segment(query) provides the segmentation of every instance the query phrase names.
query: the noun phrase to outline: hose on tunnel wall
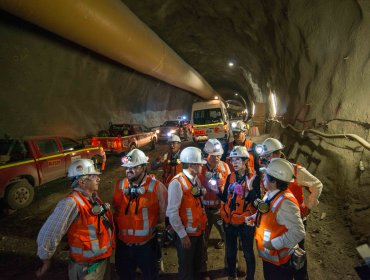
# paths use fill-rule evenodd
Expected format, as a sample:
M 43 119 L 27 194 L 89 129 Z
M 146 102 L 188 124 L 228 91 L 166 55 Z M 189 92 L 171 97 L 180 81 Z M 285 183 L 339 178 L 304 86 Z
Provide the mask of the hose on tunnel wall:
M 285 125 L 280 121 L 273 119 L 269 119 L 265 121 L 268 122 L 274 122 L 280 124 L 281 127 L 285 129 L 289 128 L 298 133 L 302 134 L 302 136 L 306 133 L 310 133 L 318 135 L 325 138 L 343 138 L 358 142 L 360 144 L 368 150 L 370 150 L 370 143 L 361 137 L 355 134 L 330 134 L 324 133 L 314 129 L 308 129 L 304 130 L 298 129 L 293 126 L 290 124 Z

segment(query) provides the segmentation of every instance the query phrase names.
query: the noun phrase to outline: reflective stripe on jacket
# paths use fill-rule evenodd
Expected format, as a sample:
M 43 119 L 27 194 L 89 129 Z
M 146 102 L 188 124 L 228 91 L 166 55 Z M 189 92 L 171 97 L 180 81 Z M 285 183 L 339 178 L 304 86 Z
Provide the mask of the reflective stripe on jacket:
M 245 201 L 248 195 L 249 191 L 246 185 L 246 182 L 243 182 L 242 185 L 244 191 L 244 195 L 239 195 L 235 194 L 229 190 L 227 199 L 226 203 L 222 203 L 221 209 L 220 213 L 222 218 L 225 223 L 230 224 L 237 225 L 245 223 L 245 217 L 249 216 L 256 213 L 256 209 L 252 205 L 252 203 Z M 228 189 L 234 183 L 236 182 L 236 176 L 234 171 L 230 175 L 229 184 Z M 230 208 L 234 195 L 236 196 L 235 201 L 236 206 L 235 210 L 231 210 Z
M 257 250 L 259 254 L 262 259 L 275 265 L 279 266 L 288 262 L 292 253 L 293 253 L 294 249 L 290 248 L 284 248 L 277 250 L 268 250 L 263 246 L 263 242 L 270 241 L 279 236 L 283 235 L 288 230 L 285 226 L 278 224 L 276 219 L 278 210 L 282 202 L 287 199 L 295 203 L 298 208 L 298 204 L 292 193 L 288 190 L 286 190 L 277 195 L 270 203 L 270 211 L 264 214 L 261 214 L 261 219 L 259 225 L 256 227 L 255 238 L 257 246 Z
M 208 171 L 207 165 L 203 165 L 201 174 L 200 178 L 202 185 L 206 188 L 207 192 L 206 193 L 203 197 L 203 205 L 207 208 L 220 208 L 221 204 L 221 200 L 220 200 L 215 192 L 209 189 L 208 184 L 209 179 L 206 175 Z M 226 182 L 227 177 L 230 172 L 229 168 L 225 162 L 221 161 L 220 161 L 214 171 L 214 172 L 219 174 L 220 178 L 218 180 L 218 186 L 221 191 L 223 191 L 224 186 Z
M 114 240 L 114 226 L 112 214 L 109 210 L 105 213 L 105 217 L 109 220 L 111 228 L 106 227 L 103 222 L 104 218 L 93 215 L 91 211 L 92 206 L 88 199 L 79 192 L 75 191 L 67 195 L 73 198 L 77 204 L 79 214 L 76 220 L 72 224 L 68 230 L 67 234 L 68 242 L 70 249 L 69 253 L 72 260 L 76 262 L 92 262 L 112 256 L 112 247 L 115 247 Z M 97 201 L 102 202 L 97 197 Z M 97 226 L 99 222 L 101 226 Z M 98 232 L 98 228 L 100 228 L 100 232 Z
M 299 205 L 299 207 L 301 214 L 302 215 L 306 207 L 304 203 L 303 185 L 298 185 L 297 181 L 296 177 L 297 179 L 298 168 L 301 166 L 298 164 L 297 163 L 294 167 L 294 178 L 295 176 L 294 182 L 290 183 L 288 187 L 288 188 L 297 200 Z
M 145 190 L 145 194 L 137 195 L 136 199 L 125 193 L 124 189 L 129 188 L 129 182 L 127 178 L 118 181 L 116 184 L 113 200 L 115 211 L 114 215 L 116 224 L 118 228 L 118 238 L 123 242 L 129 244 L 138 244 L 143 243 L 152 238 L 157 226 L 159 214 L 159 204 L 157 194 L 157 192 L 159 181 L 151 176 L 147 176 L 145 183 L 141 185 Z
M 188 236 L 200 236 L 205 229 L 207 221 L 207 217 L 201 201 L 201 197 L 194 197 L 191 192 L 192 186 L 191 182 L 189 180 L 183 173 L 180 173 L 172 179 L 178 181 L 182 189 L 183 195 L 179 211 L 179 215 L 184 226 Z M 198 179 L 198 186 L 200 186 L 200 183 Z

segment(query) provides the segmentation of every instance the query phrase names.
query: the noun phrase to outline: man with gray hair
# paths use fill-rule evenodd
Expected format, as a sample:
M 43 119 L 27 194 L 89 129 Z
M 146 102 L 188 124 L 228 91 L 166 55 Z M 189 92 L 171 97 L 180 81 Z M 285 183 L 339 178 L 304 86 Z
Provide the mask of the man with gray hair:
M 65 198 L 58 203 L 53 213 L 50 215 L 38 234 L 37 241 L 38 246 L 37 253 L 43 264 L 36 270 L 36 277 L 42 277 L 46 273 L 50 266 L 51 260 L 63 236 L 66 234 L 68 239 L 70 260 L 69 265 L 69 279 L 92 279 L 97 280 L 110 279 L 110 257 L 115 246 L 114 226 L 113 219 L 109 204 L 105 203 L 98 197 L 97 193 L 99 186 L 101 173 L 96 170 L 93 161 L 89 159 L 80 159 L 71 164 L 68 171 L 68 176 L 71 180 L 72 192 Z

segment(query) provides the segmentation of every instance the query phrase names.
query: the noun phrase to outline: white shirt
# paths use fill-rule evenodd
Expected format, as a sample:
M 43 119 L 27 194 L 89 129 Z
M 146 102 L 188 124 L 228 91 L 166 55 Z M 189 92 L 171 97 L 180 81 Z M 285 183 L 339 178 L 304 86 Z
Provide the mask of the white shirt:
M 305 236 L 305 231 L 303 223 L 301 218 L 300 211 L 296 204 L 286 198 L 281 204 L 277 211 L 276 218 L 277 223 L 286 227 L 288 231 L 281 235 L 271 240 L 272 246 L 278 250 L 282 248 L 292 248 L 298 244 Z M 278 189 L 273 191 L 268 191 L 265 196 L 264 200 L 270 199 L 280 191 Z
M 305 204 L 308 208 L 312 210 L 315 206 L 317 206 L 319 202 L 318 200 L 321 194 L 323 188 L 323 184 L 305 168 L 301 166 L 297 169 L 297 173 L 296 180 L 297 184 L 307 188 L 308 189 L 310 193 L 307 198 L 305 202 Z
M 166 215 L 169 219 L 171 225 L 180 238 L 187 236 L 186 232 L 185 227 L 182 222 L 179 213 L 179 211 L 181 204 L 183 193 L 180 183 L 176 180 L 172 180 L 168 187 L 168 204 L 167 208 Z M 185 169 L 182 171 L 194 185 L 198 183 L 197 177 L 193 176 Z

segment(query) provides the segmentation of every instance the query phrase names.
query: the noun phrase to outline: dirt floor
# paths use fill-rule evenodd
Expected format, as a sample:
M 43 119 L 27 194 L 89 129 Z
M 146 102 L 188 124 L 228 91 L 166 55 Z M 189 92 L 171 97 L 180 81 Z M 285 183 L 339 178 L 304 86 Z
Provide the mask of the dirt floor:
M 70 188 L 66 180 L 59 180 L 43 186 L 38 189 L 34 203 L 27 208 L 16 212 L 10 215 L 0 217 L 0 279 L 35 279 L 34 272 L 38 262 L 36 255 L 36 238 L 40 228 L 57 203 L 69 192 Z M 320 200 L 321 202 L 309 217 L 306 239 L 306 244 L 308 255 L 309 274 L 311 279 L 360 279 L 353 268 L 360 263 L 355 248 L 356 243 L 350 232 L 346 218 L 343 214 L 344 209 L 339 208 L 331 202 L 329 204 L 329 194 L 324 190 Z M 102 176 L 100 191 L 100 195 L 105 201 L 110 202 L 112 198 L 114 183 L 124 175 L 123 169 L 120 165 L 120 158 L 113 156 L 109 156 L 106 170 Z M 223 249 L 214 249 L 219 237 L 217 231 L 213 229 L 208 250 L 210 274 L 213 279 L 227 279 L 224 273 Z M 54 257 L 53 265 L 44 279 L 51 279 L 56 280 L 67 279 L 67 264 L 68 256 L 67 247 L 62 244 L 58 249 Z M 177 257 L 175 248 L 171 246 L 163 249 L 165 272 L 161 274 L 161 279 L 176 279 L 177 271 Z M 161 143 L 154 151 L 144 150 L 152 160 L 166 151 L 167 146 Z M 256 279 L 263 279 L 260 260 L 257 256 L 257 266 Z M 245 264 L 243 260 L 242 252 L 240 252 L 241 267 L 245 272 Z M 115 275 L 113 279 L 118 279 Z

